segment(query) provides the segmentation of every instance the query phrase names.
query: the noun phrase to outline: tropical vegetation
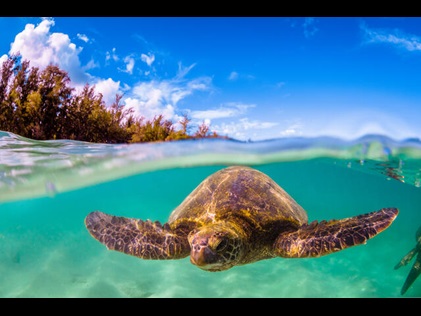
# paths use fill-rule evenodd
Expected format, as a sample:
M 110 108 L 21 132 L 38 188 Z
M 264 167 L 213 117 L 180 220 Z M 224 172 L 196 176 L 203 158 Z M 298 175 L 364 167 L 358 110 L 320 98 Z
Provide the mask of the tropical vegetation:
M 95 86 L 85 85 L 78 94 L 70 85 L 71 81 L 67 73 L 52 63 L 42 70 L 37 67 L 30 67 L 30 62 L 22 59 L 19 53 L 11 55 L 3 63 L 0 70 L 0 130 L 11 132 L 31 139 L 44 140 L 65 139 L 107 143 L 129 143 L 176 140 L 194 138 L 221 137 L 214 132 L 210 132 L 209 126 L 203 122 L 194 133 L 189 133 L 191 119 L 185 114 L 179 123 L 180 129 L 172 121 L 165 119 L 163 115 L 158 115 L 149 120 L 135 115 L 132 108 L 126 108 L 122 101 L 123 95 L 117 94 L 112 105 L 105 104 L 102 93 L 95 93 Z

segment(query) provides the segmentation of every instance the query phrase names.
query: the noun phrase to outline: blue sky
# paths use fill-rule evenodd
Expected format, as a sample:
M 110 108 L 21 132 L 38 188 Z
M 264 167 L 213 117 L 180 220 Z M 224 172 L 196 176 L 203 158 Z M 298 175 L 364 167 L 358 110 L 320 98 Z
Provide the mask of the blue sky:
M 0 63 L 9 54 L 17 51 L 34 66 L 42 68 L 52 62 L 69 73 L 72 86 L 79 89 L 88 83 L 104 96 L 106 104 L 111 105 L 117 93 L 123 94 L 123 103 L 128 107 L 134 108 L 137 114 L 149 119 L 161 113 L 176 124 L 185 113 L 192 119 L 192 127 L 206 121 L 212 131 L 241 140 L 260 140 L 296 136 L 331 136 L 352 139 L 371 133 L 382 134 L 397 139 L 412 137 L 421 138 L 421 18 L 415 17 L 56 17 L 50 18 L 2 17 L 0 21 Z

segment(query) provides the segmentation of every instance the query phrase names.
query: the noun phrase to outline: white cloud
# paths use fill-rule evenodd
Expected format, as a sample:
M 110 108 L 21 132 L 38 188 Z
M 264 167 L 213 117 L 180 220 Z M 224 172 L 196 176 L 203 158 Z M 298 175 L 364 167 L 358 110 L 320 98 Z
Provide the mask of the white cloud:
M 227 103 L 215 109 L 201 110 L 191 111 L 189 114 L 192 119 L 192 124 L 199 124 L 204 121 L 210 125 L 212 131 L 214 131 L 220 135 L 225 135 L 240 140 L 260 140 L 276 138 L 283 136 L 296 136 L 301 134 L 301 124 L 295 123 L 291 124 L 288 128 L 279 132 L 279 128 L 275 128 L 281 123 L 255 119 L 251 119 L 245 116 L 250 108 L 257 107 L 253 104 Z M 236 117 L 242 117 L 235 120 Z
M 240 120 L 241 125 L 245 130 L 256 129 L 266 129 L 271 128 L 279 124 L 280 123 L 272 122 L 264 122 L 257 120 L 249 121 L 248 117 Z
M 7 54 L 5 54 L 1 56 L 0 59 L 0 70 L 2 66 L 2 65 L 8 58 Z
M 241 76 L 238 72 L 232 71 L 234 72 L 231 72 L 228 78 L 228 80 L 233 81 L 235 81 L 241 78 L 242 79 L 250 80 L 254 80 L 255 78 L 255 76 L 248 74 L 241 74 Z
M 55 25 L 53 19 L 43 19 L 36 27 L 32 24 L 27 24 L 22 32 L 16 35 L 15 39 L 11 46 L 10 53 L 15 53 L 19 52 L 24 60 L 30 60 L 30 67 L 39 67 L 41 70 L 51 63 L 56 65 L 68 72 L 69 76 L 74 83 L 84 83 L 88 80 L 89 76 L 82 71 L 78 55 L 82 51 L 82 47 L 77 47 L 70 40 L 68 35 L 61 33 L 50 33 L 50 28 Z
M 110 106 L 115 100 L 116 94 L 121 92 L 120 91 L 120 82 L 115 81 L 110 78 L 106 79 L 96 79 L 98 80 L 94 83 L 95 85 L 95 92 L 100 93 L 103 95 L 103 99 L 106 105 Z
M 94 61 L 92 58 L 84 67 L 81 68 L 86 71 L 86 70 L 95 69 L 93 68 L 98 68 L 99 66 L 98 62 Z
M 179 62 L 178 65 L 178 72 L 176 78 L 177 79 L 181 79 L 185 77 L 190 71 L 190 70 L 196 66 L 196 64 L 195 63 L 187 67 L 183 67 L 181 62 Z
M 199 91 L 208 91 L 212 89 L 212 77 L 185 78 L 197 64 L 183 66 L 181 62 L 178 63 L 178 71 L 172 79 L 143 81 L 131 86 L 109 78 L 101 78 L 90 75 L 87 70 L 99 67 L 99 63 L 92 59 L 82 68 L 78 55 L 82 52 L 82 47 L 78 47 L 70 40 L 68 35 L 61 33 L 56 33 L 49 31 L 54 25 L 53 19 L 44 19 L 36 26 L 28 23 L 24 30 L 16 36 L 15 40 L 12 44 L 10 53 L 19 51 L 23 59 L 29 60 L 31 65 L 42 69 L 51 63 L 56 64 L 69 74 L 72 86 L 76 88 L 77 93 L 88 83 L 95 86 L 95 92 L 103 94 L 103 99 L 106 105 L 111 105 L 115 100 L 116 94 L 125 93 L 122 102 L 126 104 L 126 108 L 133 108 L 136 115 L 149 119 L 161 114 L 166 118 L 176 123 L 182 118 L 178 112 L 178 104 L 187 97 Z M 246 113 L 248 109 L 255 106 L 254 104 L 227 103 L 218 108 L 200 111 L 191 111 L 191 117 L 198 123 L 204 122 L 210 124 L 211 120 L 237 117 Z M 246 137 L 247 133 L 273 127 L 276 123 L 257 121 L 252 121 L 246 118 L 242 118 L 236 123 L 226 123 L 216 126 L 220 131 L 234 137 Z M 125 64 L 125 72 L 130 74 L 134 73 L 135 59 L 129 55 L 122 60 Z M 141 60 L 151 67 L 155 61 L 155 54 L 141 54 Z M 116 47 L 106 53 L 106 60 L 119 62 L 120 58 L 116 53 Z M 83 41 L 90 40 L 82 34 L 77 35 Z M 1 56 L 1 60 L 5 60 L 6 56 Z
M 228 79 L 232 81 L 237 80 L 239 75 L 238 74 L 237 72 L 233 71 L 232 71 L 229 76 Z
M 222 118 L 226 118 L 240 115 L 245 113 L 248 108 L 255 107 L 255 105 L 229 103 L 224 106 L 219 107 L 218 109 L 200 110 L 192 111 L 190 115 L 193 119 L 202 120 L 206 119 L 210 120 Z
M 289 128 L 288 129 L 281 131 L 280 135 L 283 136 L 293 136 L 294 134 L 294 137 L 297 133 L 297 131 L 295 129 Z
M 384 30 L 375 30 L 367 28 L 365 24 L 361 24 L 360 27 L 364 33 L 365 43 L 383 43 L 392 45 L 397 47 L 402 48 L 408 51 L 421 51 L 421 38 L 417 36 L 413 35 L 405 34 L 397 30 L 390 31 Z
M 115 61 L 116 63 L 119 59 L 119 58 L 117 54 L 116 53 L 116 48 L 113 48 L 111 52 L 106 52 L 106 61 L 111 60 L 111 59 Z
M 176 114 L 177 106 L 178 102 L 198 90 L 205 90 L 210 89 L 211 84 L 211 80 L 208 76 L 201 78 L 197 78 L 191 81 L 181 80 L 177 78 L 170 80 L 166 80 L 160 81 L 154 80 L 147 82 L 141 82 L 134 86 L 129 97 L 124 100 L 127 107 L 133 108 L 137 116 L 138 115 L 150 119 L 159 114 L 163 114 L 165 119 L 176 121 L 180 120 L 180 116 Z
M 221 108 L 221 109 L 210 110 L 194 111 L 191 112 L 191 116 L 192 118 L 201 120 L 206 119 L 211 120 L 221 118 L 225 118 L 234 116 L 236 113 L 236 109 Z
M 301 136 L 302 134 L 302 124 L 296 123 L 289 126 L 285 129 L 280 131 L 280 136 L 282 137 L 297 136 Z
M 155 56 L 153 54 L 149 53 L 147 54 L 149 55 L 143 54 L 141 54 L 141 60 L 147 64 L 149 66 L 153 65 L 152 64 L 155 60 Z
M 187 82 L 186 85 L 188 90 L 208 90 L 211 85 L 212 81 L 213 80 L 209 77 L 198 77 L 200 78 L 193 79 Z
M 124 63 L 125 61 L 126 67 L 125 72 L 129 73 L 130 74 L 134 73 L 133 72 L 133 68 L 134 68 L 135 61 L 133 57 L 128 56 L 124 58 Z
M 23 60 L 28 60 L 31 67 L 37 67 L 43 69 L 50 64 L 56 65 L 61 69 L 67 72 L 71 80 L 70 84 L 79 92 L 88 83 L 95 86 L 95 91 L 103 94 L 103 99 L 108 106 L 115 101 L 115 95 L 120 92 L 120 82 L 115 81 L 110 78 L 106 79 L 91 76 L 86 70 L 92 69 L 98 67 L 98 63 L 91 59 L 88 64 L 82 67 L 79 58 L 82 49 L 71 42 L 68 35 L 61 33 L 51 33 L 50 30 L 54 25 L 53 19 L 43 19 L 37 26 L 31 24 L 27 24 L 22 32 L 16 35 L 15 39 L 11 46 L 9 54 L 20 52 Z M 115 60 L 119 58 L 115 54 L 115 48 L 108 57 Z M 88 38 L 83 35 L 78 33 L 78 37 L 83 40 Z M 130 70 L 130 60 L 126 69 Z
M 77 35 L 78 39 L 79 39 L 85 42 L 86 44 L 89 40 L 89 38 L 84 34 L 82 34 L 78 33 Z
M 149 93 L 149 97 L 152 98 L 147 100 L 143 100 L 136 98 L 126 98 L 124 101 L 127 108 L 133 108 L 136 116 L 146 118 L 144 119 L 150 120 L 159 115 L 163 115 L 164 119 L 175 121 L 179 121 L 179 116 L 175 112 L 175 107 L 170 104 L 159 104 L 159 101 L 155 102 L 151 101 L 154 100 L 159 100 L 160 95 L 159 91 L 154 91 Z
M 256 120 L 251 120 L 248 118 L 243 118 L 234 122 L 224 123 L 213 125 L 211 129 L 216 132 L 220 135 L 227 135 L 231 137 L 235 138 L 239 140 L 246 140 L 250 139 L 255 140 L 259 140 L 273 138 L 279 137 L 272 131 L 270 131 L 267 137 L 262 136 L 265 134 L 260 133 L 261 130 L 272 129 L 280 123 L 275 122 L 271 122 Z M 259 137 L 256 135 L 262 135 Z

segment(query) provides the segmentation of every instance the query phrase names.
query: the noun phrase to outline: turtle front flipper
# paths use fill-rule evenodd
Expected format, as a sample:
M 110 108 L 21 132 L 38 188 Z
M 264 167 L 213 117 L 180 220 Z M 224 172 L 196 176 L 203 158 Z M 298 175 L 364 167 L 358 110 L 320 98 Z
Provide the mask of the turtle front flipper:
M 342 250 L 360 244 L 365 244 L 367 240 L 375 236 L 384 230 L 389 227 L 398 214 L 398 209 L 394 208 L 383 208 L 381 210 L 357 216 L 339 220 L 322 221 L 320 222 L 314 221 L 308 225 L 304 225 L 296 231 L 282 234 L 279 235 L 274 244 L 274 252 L 277 256 L 293 258 L 318 257 Z
M 421 273 L 421 252 L 419 248 L 418 250 L 418 254 L 416 260 L 407 277 L 401 290 L 401 295 L 405 294 L 409 287 L 411 286 Z
M 187 239 L 187 235 L 178 235 L 170 229 L 168 224 L 162 225 L 158 222 L 145 221 L 136 219 L 108 215 L 99 211 L 89 213 L 85 219 L 85 224 L 90 234 L 109 249 L 118 251 L 144 259 L 153 259 L 157 260 L 172 259 L 179 259 L 188 256 L 190 252 L 190 247 Z

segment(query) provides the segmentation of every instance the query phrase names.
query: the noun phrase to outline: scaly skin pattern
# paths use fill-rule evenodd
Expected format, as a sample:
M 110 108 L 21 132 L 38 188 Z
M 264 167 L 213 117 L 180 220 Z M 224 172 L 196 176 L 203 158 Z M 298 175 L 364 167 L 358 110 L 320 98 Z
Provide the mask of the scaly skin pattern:
M 221 222 L 222 230 L 229 230 L 228 221 L 239 238 L 231 243 L 240 243 L 244 246 L 234 261 L 236 265 L 249 263 L 259 260 L 273 257 L 271 246 L 280 232 L 287 230 L 294 230 L 308 221 L 306 212 L 283 189 L 264 173 L 247 167 L 230 167 L 221 170 L 205 179 L 171 214 L 167 223 L 163 225 L 157 222 L 153 222 L 108 215 L 98 211 L 90 213 L 85 220 L 85 225 L 92 236 L 110 249 L 115 250 L 144 259 L 178 259 L 187 256 L 192 248 L 187 238 L 190 231 L 208 228 Z M 231 254 L 225 258 L 234 258 Z M 231 245 L 235 250 L 238 246 Z
M 107 246 L 108 249 L 118 251 L 144 259 L 153 259 L 157 260 L 164 259 L 179 259 L 188 256 L 190 251 L 190 247 L 185 236 L 185 232 L 180 236 L 172 232 L 167 224 L 163 226 L 158 222 L 145 221 L 108 215 L 101 212 L 97 211 L 89 214 L 85 220 L 85 225 L 92 236 L 100 242 Z
M 377 211 L 349 218 L 338 220 L 323 221 L 319 222 L 314 221 L 309 225 L 305 225 L 296 231 L 291 233 L 281 234 L 275 242 L 274 247 L 276 254 L 281 257 L 294 258 L 317 257 L 322 256 L 345 249 L 349 247 L 366 243 L 368 239 L 372 238 L 387 228 L 397 216 L 398 210 L 394 208 L 385 208 Z
M 402 287 L 401 291 L 401 295 L 404 295 L 410 287 L 415 281 L 421 273 L 421 225 L 417 231 L 415 235 L 416 243 L 415 247 L 408 252 L 394 268 L 397 269 L 408 264 L 413 258 L 417 255 L 416 259 Z
M 397 216 L 398 210 L 394 208 L 387 208 L 374 212 L 345 219 L 308 223 L 307 213 L 297 202 L 269 177 L 260 171 L 248 167 L 232 166 L 221 170 L 206 178 L 170 215 L 167 223 L 163 225 L 158 222 L 110 215 L 97 211 L 88 214 L 85 220 L 85 224 L 90 234 L 109 249 L 118 251 L 144 259 L 166 260 L 183 258 L 190 255 L 191 262 L 206 271 L 223 271 L 235 266 L 247 264 L 260 260 L 278 257 L 296 258 L 321 256 L 363 243 L 388 227 Z

